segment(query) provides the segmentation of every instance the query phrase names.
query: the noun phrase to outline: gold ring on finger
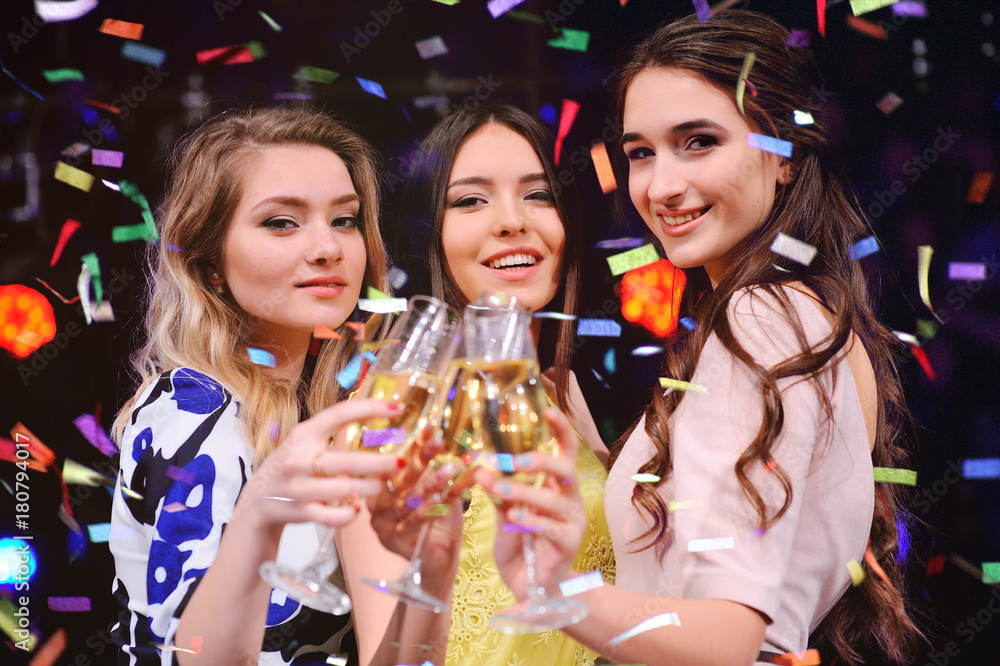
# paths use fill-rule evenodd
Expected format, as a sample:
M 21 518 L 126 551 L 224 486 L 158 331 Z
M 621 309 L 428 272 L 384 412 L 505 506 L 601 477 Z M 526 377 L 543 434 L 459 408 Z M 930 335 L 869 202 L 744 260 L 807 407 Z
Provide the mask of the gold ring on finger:
M 324 471 L 322 465 L 322 452 L 314 458 L 312 466 L 312 471 L 315 476 L 325 476 Z

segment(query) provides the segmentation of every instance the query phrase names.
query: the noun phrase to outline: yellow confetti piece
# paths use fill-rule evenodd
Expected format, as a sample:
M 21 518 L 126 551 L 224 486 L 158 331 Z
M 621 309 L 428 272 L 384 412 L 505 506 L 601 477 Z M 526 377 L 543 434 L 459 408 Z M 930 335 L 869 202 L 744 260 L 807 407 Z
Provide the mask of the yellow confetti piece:
M 708 393 L 707 388 L 687 382 L 669 378 L 661 377 L 659 380 L 661 388 L 672 388 L 683 391 L 694 391 L 706 394 Z
M 655 483 L 660 481 L 661 477 L 657 475 L 649 473 L 638 473 L 631 476 L 631 479 L 638 483 Z
M 894 483 L 904 485 L 916 486 L 917 481 L 917 471 L 891 468 L 876 467 L 873 469 L 875 482 Z
M 745 115 L 743 100 L 746 88 L 747 80 L 756 58 L 756 53 L 750 50 L 745 57 L 742 66 L 736 89 L 736 102 L 741 114 Z
M 850 0 L 851 8 L 855 16 L 870 12 L 874 10 L 895 4 L 898 0 Z
M 865 577 L 865 573 L 861 565 L 855 560 L 853 559 L 846 563 L 852 581 L 852 585 L 856 587 L 864 581 Z
M 668 504 L 668 509 L 671 513 L 676 511 L 693 508 L 697 505 L 697 500 L 686 500 L 682 501 L 670 500 Z
M 54 177 L 59 180 L 84 191 L 89 192 L 95 180 L 94 176 L 84 171 L 60 161 L 56 165 Z
M 621 275 L 629 271 L 655 262 L 659 260 L 659 256 L 656 251 L 655 247 L 651 244 L 647 244 L 640 247 L 607 257 L 607 261 L 613 276 Z
M 91 486 L 110 485 L 114 485 L 114 482 L 95 471 L 68 458 L 64 460 L 63 471 L 63 479 L 65 483 Z
M 599 142 L 592 147 L 591 152 L 591 156 L 595 167 L 602 192 L 606 194 L 617 189 L 617 184 L 606 147 L 603 142 Z
M 921 299 L 928 309 L 933 312 L 933 307 L 930 300 L 929 289 L 929 273 L 931 261 L 934 252 L 932 247 L 928 245 L 918 246 L 918 282 L 919 292 Z

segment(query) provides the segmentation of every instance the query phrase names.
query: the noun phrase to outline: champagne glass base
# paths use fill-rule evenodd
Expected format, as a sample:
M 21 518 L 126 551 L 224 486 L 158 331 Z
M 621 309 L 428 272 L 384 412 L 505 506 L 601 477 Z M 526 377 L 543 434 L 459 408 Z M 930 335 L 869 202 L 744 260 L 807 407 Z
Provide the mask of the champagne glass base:
M 362 582 L 382 592 L 396 597 L 408 604 L 437 613 L 445 612 L 450 608 L 450 604 L 440 600 L 424 591 L 415 581 L 407 578 L 391 581 L 366 577 L 361 577 Z
M 574 599 L 541 597 L 535 597 L 521 602 L 496 613 L 490 619 L 490 624 L 495 630 L 508 634 L 518 634 L 539 633 L 546 630 L 563 628 L 579 622 L 587 616 L 588 608 L 583 602 Z
M 274 588 L 282 590 L 290 597 L 311 608 L 334 615 L 345 615 L 353 608 L 350 599 L 341 589 L 319 576 L 317 571 L 310 567 L 303 570 L 295 570 L 287 568 L 270 561 L 262 564 L 259 570 L 261 577 Z

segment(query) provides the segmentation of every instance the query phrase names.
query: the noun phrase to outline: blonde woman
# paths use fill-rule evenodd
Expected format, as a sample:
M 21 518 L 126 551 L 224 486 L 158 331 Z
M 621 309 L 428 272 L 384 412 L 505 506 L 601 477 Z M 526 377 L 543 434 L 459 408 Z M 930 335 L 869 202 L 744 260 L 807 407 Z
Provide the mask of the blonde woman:
M 173 179 L 160 214 L 161 245 L 152 260 L 145 344 L 133 359 L 141 384 L 117 418 L 115 433 L 121 449 L 121 469 L 113 507 L 114 595 L 132 617 L 113 631 L 125 664 L 305 664 L 346 652 L 353 664 L 359 659 L 348 616 L 336 617 L 310 610 L 270 588 L 258 575 L 259 564 L 276 558 L 295 567 L 315 553 L 321 526 L 341 526 L 356 517 L 355 499 L 373 495 L 399 466 L 397 459 L 329 448 L 330 439 L 347 421 L 395 414 L 397 405 L 359 400 L 337 404 L 344 396 L 334 377 L 354 351 L 354 333 L 344 326 L 340 340 L 313 341 L 314 326 L 341 327 L 354 310 L 361 290 L 369 285 L 385 290 L 386 253 L 378 231 L 377 164 L 369 145 L 327 115 L 281 108 L 223 114 L 183 140 L 176 151 Z M 361 645 L 365 663 L 374 658 L 375 642 Z M 366 324 L 373 334 L 382 322 L 375 317 Z M 318 357 L 308 352 L 318 342 Z

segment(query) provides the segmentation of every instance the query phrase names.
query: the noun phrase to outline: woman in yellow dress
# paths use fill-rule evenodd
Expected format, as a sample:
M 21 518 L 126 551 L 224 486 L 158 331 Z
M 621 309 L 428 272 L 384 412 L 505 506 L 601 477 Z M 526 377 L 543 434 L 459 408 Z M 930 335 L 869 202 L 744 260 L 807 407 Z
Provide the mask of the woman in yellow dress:
M 458 111 L 440 122 L 423 141 L 414 173 L 410 175 L 404 223 L 434 225 L 427 256 L 432 294 L 459 308 L 486 292 L 505 292 L 536 313 L 544 309 L 574 315 L 578 300 L 581 247 L 576 201 L 569 188 L 561 187 L 550 159 L 551 138 L 541 122 L 514 106 L 499 104 Z M 496 530 L 495 505 L 479 486 L 474 488 L 464 516 L 462 548 L 453 596 L 446 664 L 495 664 L 499 666 L 530 664 L 591 664 L 597 654 L 555 630 L 525 635 L 500 634 L 489 626 L 490 615 L 515 603 L 511 592 L 499 577 L 492 553 Z M 533 330 L 535 341 L 550 339 L 540 350 L 543 359 L 548 351 L 555 361 L 543 375 L 550 402 L 566 414 L 582 442 L 577 464 L 589 526 L 574 563 L 577 571 L 600 570 L 607 581 L 614 582 L 614 557 L 603 508 L 606 450 L 570 366 L 574 320 L 556 320 L 554 335 L 542 336 L 542 318 L 536 318 Z

